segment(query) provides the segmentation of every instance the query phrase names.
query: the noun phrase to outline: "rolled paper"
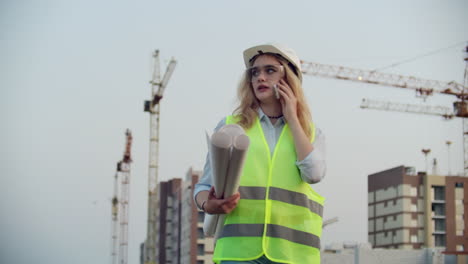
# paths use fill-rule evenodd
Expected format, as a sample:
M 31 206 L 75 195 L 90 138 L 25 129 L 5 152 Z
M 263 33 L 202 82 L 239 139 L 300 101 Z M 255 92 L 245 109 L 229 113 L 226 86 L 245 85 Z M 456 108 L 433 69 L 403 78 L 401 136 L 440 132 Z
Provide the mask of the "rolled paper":
M 213 173 L 212 180 L 215 190 L 217 198 L 226 198 L 232 195 L 238 191 L 240 178 L 250 142 L 242 127 L 236 124 L 230 124 L 224 126 L 214 133 L 211 139 L 207 136 L 210 155 L 209 155 Z M 205 235 L 218 237 L 222 231 L 224 225 L 225 215 L 215 215 L 205 214 L 204 225 L 203 227 Z
M 213 185 L 215 188 L 216 197 L 221 198 L 223 194 L 223 188 L 225 184 L 225 180 L 229 162 L 232 143 L 232 136 L 224 132 L 220 131 L 213 134 L 211 138 L 210 151 L 210 155 L 213 177 Z
M 238 191 L 240 177 L 242 172 L 242 170 L 250 141 L 248 137 L 244 133 L 235 137 L 233 141 L 233 146 L 229 163 L 227 175 L 225 182 L 224 193 L 225 197 L 229 197 Z M 219 215 L 215 235 L 215 239 L 217 239 L 221 233 L 224 225 L 225 215 Z

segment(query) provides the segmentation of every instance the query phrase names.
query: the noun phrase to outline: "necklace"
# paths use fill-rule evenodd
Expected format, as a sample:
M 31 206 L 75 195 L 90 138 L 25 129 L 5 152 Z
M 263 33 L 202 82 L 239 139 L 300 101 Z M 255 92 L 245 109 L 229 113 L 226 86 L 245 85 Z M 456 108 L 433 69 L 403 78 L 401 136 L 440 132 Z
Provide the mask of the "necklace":
M 278 116 L 268 116 L 267 114 L 267 117 L 274 119 L 278 119 L 284 116 L 282 114 Z

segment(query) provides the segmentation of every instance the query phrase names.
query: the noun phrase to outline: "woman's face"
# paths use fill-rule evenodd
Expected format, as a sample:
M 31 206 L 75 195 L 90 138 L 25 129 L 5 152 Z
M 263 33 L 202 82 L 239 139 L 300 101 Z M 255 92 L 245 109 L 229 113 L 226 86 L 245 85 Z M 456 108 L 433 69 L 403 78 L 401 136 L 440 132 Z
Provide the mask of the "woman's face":
M 260 101 L 264 101 L 268 100 L 275 99 L 275 93 L 272 87 L 279 82 L 285 75 L 285 71 L 279 60 L 275 57 L 271 55 L 265 54 L 257 57 L 253 64 L 251 68 L 247 69 L 248 73 L 252 86 L 252 88 L 256 98 Z

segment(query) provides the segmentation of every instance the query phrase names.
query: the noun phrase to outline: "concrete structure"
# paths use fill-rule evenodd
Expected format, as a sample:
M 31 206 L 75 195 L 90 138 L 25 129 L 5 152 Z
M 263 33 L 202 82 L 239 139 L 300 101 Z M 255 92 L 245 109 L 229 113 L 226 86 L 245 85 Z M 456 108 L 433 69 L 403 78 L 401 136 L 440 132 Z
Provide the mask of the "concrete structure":
M 173 179 L 166 182 L 161 182 L 157 185 L 156 216 L 157 221 L 154 229 L 157 235 L 155 255 L 158 264 L 211 264 L 214 247 L 214 243 L 213 238 L 204 237 L 203 232 L 203 227 L 204 213 L 198 210 L 193 200 L 193 194 L 194 186 L 197 182 L 202 172 L 189 169 L 184 180 L 180 179 Z M 144 251 L 146 247 L 142 243 L 140 255 L 141 255 L 140 263 L 144 263 Z
M 426 173 L 416 173 L 414 168 L 401 166 L 373 174 L 368 176 L 368 240 L 373 247 L 382 248 L 417 249 L 424 247 L 429 248 L 438 248 L 452 252 L 462 252 L 468 250 L 468 216 L 463 212 L 468 212 L 468 192 L 464 189 L 468 184 L 468 178 L 464 177 L 450 176 L 426 175 Z

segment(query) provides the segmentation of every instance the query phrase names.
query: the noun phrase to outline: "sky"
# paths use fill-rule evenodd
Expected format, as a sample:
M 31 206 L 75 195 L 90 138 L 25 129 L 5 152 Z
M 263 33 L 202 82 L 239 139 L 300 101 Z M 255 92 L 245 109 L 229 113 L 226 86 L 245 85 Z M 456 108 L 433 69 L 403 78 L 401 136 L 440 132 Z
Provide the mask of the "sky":
M 248 47 L 269 42 L 281 43 L 294 49 L 302 60 L 371 70 L 416 58 L 394 67 L 386 68 L 384 72 L 436 80 L 462 83 L 465 66 L 463 49 L 468 39 L 468 2 L 461 0 L 439 1 L 431 0 L 397 1 L 246 1 L 89 1 L 21 1 L 5 0 L 0 3 L 0 113 L 2 123 L 0 134 L 0 208 L 2 212 L 0 228 L 0 263 L 110 263 L 111 202 L 115 165 L 123 156 L 126 128 L 133 132 L 129 220 L 129 264 L 139 263 L 139 245 L 146 238 L 149 135 L 149 114 L 143 111 L 143 102 L 150 99 L 150 83 L 153 64 L 152 53 L 159 48 L 163 71 L 173 56 L 178 62 L 161 102 L 160 139 L 160 180 L 183 178 L 189 169 L 202 170 L 207 152 L 204 131 L 211 131 L 224 116 L 231 114 L 236 104 L 236 86 L 244 68 L 241 52 Z M 314 121 L 326 135 L 328 172 L 325 179 L 312 187 L 326 198 L 324 218 L 339 217 L 339 221 L 324 228 L 322 244 L 344 241 L 366 242 L 367 238 L 367 175 L 401 165 L 412 166 L 419 171 L 425 170 L 425 160 L 421 148 L 430 148 L 429 160 L 438 159 L 438 172 L 445 175 L 449 169 L 447 140 L 453 141 L 450 150 L 450 169 L 455 175 L 463 172 L 462 123 L 460 119 L 444 121 L 440 117 L 359 109 L 362 98 L 378 99 L 404 103 L 451 106 L 456 98 L 438 94 L 422 101 L 410 90 L 324 78 L 305 75 L 303 85 Z M 429 56 L 422 55 L 443 49 Z

